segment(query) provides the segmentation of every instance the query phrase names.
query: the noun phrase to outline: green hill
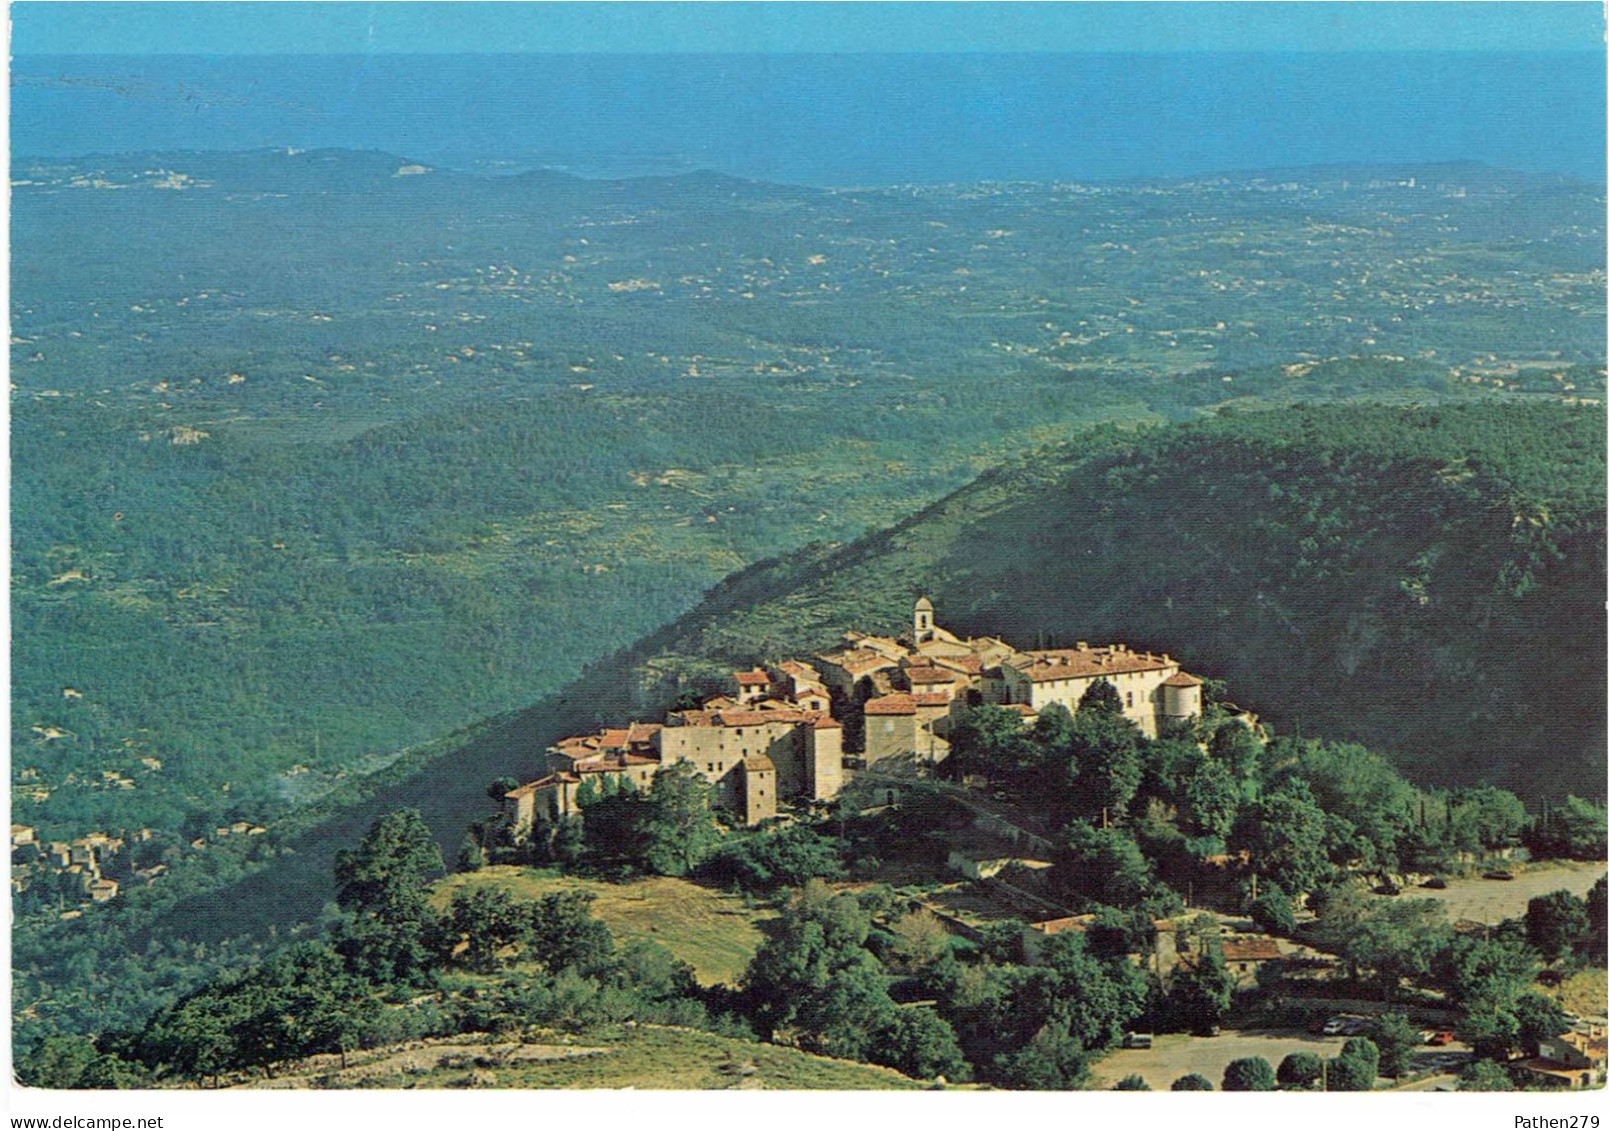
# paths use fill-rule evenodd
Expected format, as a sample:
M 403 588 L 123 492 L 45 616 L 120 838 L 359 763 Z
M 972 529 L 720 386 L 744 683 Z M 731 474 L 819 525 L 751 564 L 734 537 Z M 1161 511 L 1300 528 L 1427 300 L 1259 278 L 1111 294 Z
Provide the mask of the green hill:
M 992 474 L 889 530 L 849 545 L 758 566 L 715 589 L 700 609 L 653 639 L 657 669 L 698 673 L 702 658 L 740 659 L 803 650 L 847 626 L 899 630 L 916 593 L 928 592 L 951 628 L 1031 646 L 1038 638 L 1112 640 L 1180 655 L 1189 667 L 1227 681 L 1235 697 L 1281 730 L 1352 739 L 1391 753 L 1420 784 L 1500 783 L 1531 798 L 1601 792 L 1604 773 L 1604 588 L 1603 417 L 1597 411 L 1540 405 L 1515 411 L 1489 406 L 1410 408 L 1297 406 L 1279 413 L 1221 414 L 1213 420 L 1133 435 L 1110 431 Z
M 901 630 L 917 593 L 933 596 L 943 623 L 960 632 L 1001 634 L 1023 646 L 1045 637 L 1115 641 L 1173 652 L 1192 670 L 1226 680 L 1235 698 L 1281 731 L 1361 741 L 1393 756 L 1418 785 L 1495 781 L 1532 798 L 1601 791 L 1604 774 L 1604 454 L 1602 413 L 1559 404 L 1414 407 L 1295 407 L 1143 431 L 1096 430 L 983 478 L 893 527 L 847 545 L 821 545 L 741 571 L 712 589 L 694 611 L 588 671 L 560 694 L 406 753 L 391 766 L 295 813 L 267 836 L 262 866 L 243 877 L 203 859 L 188 872 L 77 921 L 47 923 L 17 936 L 18 1009 L 75 1030 L 92 1018 L 140 1018 L 187 983 L 287 926 L 320 917 L 336 848 L 355 843 L 380 812 L 417 806 L 452 852 L 466 823 L 487 813 L 486 782 L 537 770 L 542 749 L 560 735 L 659 712 L 680 689 L 713 683 L 731 665 L 819 650 L 846 628 Z

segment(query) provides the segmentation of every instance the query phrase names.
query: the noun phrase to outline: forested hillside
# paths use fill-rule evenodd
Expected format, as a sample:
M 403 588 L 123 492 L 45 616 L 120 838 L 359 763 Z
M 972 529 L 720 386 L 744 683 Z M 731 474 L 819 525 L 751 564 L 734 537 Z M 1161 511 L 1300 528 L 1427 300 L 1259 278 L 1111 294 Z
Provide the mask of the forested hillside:
M 1588 407 L 1498 404 L 1415 408 L 1317 407 L 1235 414 L 1137 433 L 1106 428 L 994 472 L 898 525 L 847 545 L 821 545 L 749 568 L 712 589 L 697 609 L 588 672 L 559 695 L 408 752 L 392 766 L 287 816 L 245 864 L 234 849 L 210 849 L 159 884 L 79 920 L 37 924 L 17 934 L 17 999 L 26 1018 L 74 1032 L 111 1019 L 130 1024 L 222 964 L 243 962 L 271 933 L 327 914 L 326 882 L 337 846 L 353 843 L 379 814 L 418 806 L 448 852 L 456 851 L 463 828 L 488 812 L 487 782 L 537 770 L 542 749 L 559 736 L 631 717 L 654 718 L 679 691 L 717 685 L 731 665 L 801 654 L 830 644 L 844 628 L 902 630 L 918 592 L 933 596 L 943 624 L 1032 646 L 1038 639 L 1112 641 L 1175 653 L 1190 669 L 1227 681 L 1236 698 L 1282 733 L 1360 741 L 1391 755 L 1417 785 L 1505 784 L 1535 803 L 1570 791 L 1597 798 L 1603 778 L 1603 415 Z
M 1601 190 L 1572 182 L 1468 166 L 1332 170 L 1122 185 L 1000 185 L 817 191 L 703 175 L 610 182 L 547 174 L 487 178 L 436 170 L 381 152 L 146 153 L 62 162 L 19 161 L 14 171 L 12 399 L 15 819 L 50 839 L 151 828 L 168 839 L 153 861 L 223 824 L 269 822 L 386 764 L 403 748 L 556 690 L 591 663 L 687 610 L 724 575 L 814 541 L 848 541 L 941 497 L 985 469 L 1091 423 L 1186 420 L 1226 402 L 1250 408 L 1305 400 L 1602 398 Z
M 1469 405 L 1411 409 L 1300 406 L 1281 413 L 1222 413 L 1210 421 L 1133 435 L 1112 430 L 993 473 L 895 528 L 848 546 L 757 567 L 725 584 L 663 641 L 696 671 L 699 657 L 781 653 L 855 623 L 894 631 L 904 625 L 911 594 L 929 592 L 946 624 L 973 633 L 999 633 L 1023 646 L 1044 638 L 1112 640 L 1180 655 L 1188 667 L 1221 678 L 1279 730 L 1355 739 L 1394 755 L 1410 777 L 1426 784 L 1502 784 L 1534 799 L 1601 792 L 1603 773 L 1604 420 L 1598 411 L 1539 405 L 1521 411 Z

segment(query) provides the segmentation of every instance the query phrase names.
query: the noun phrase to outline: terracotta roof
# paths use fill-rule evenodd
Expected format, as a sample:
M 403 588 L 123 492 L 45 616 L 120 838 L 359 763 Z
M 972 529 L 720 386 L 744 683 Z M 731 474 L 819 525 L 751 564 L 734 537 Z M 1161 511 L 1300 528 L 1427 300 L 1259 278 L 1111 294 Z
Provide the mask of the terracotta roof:
M 1284 957 L 1274 940 L 1266 938 L 1250 938 L 1244 939 L 1233 938 L 1223 940 L 1222 945 L 1225 961 L 1250 961 L 1278 959 Z
M 1092 678 L 1106 675 L 1163 669 L 1171 665 L 1161 657 L 1117 649 L 1114 645 L 1096 648 L 1040 650 L 1018 654 L 1005 660 L 1005 664 L 1020 672 L 1034 683 L 1060 679 Z
M 907 670 L 907 677 L 912 684 L 923 683 L 937 683 L 952 684 L 957 681 L 957 673 L 930 666 L 912 667 Z
M 520 786 L 504 795 L 508 799 L 518 799 L 562 783 L 574 784 L 578 783 L 580 779 L 572 774 L 560 772 L 551 774 Z
M 834 719 L 829 715 L 823 714 L 816 719 L 813 725 L 814 729 L 841 729 L 841 723 Z
M 745 772 L 775 772 L 775 765 L 769 757 L 763 754 L 755 754 L 744 757 L 742 761 Z
M 634 744 L 648 742 L 664 728 L 662 723 L 639 723 L 633 722 L 627 730 L 628 743 Z
M 671 713 L 667 718 L 667 723 L 688 726 L 713 726 L 718 725 L 718 712 L 709 710 L 685 710 Z
M 839 667 L 853 675 L 860 675 L 895 665 L 893 661 L 879 653 L 868 649 L 850 649 L 836 652 L 818 654 L 816 658 L 822 661 Z
M 955 657 L 936 656 L 928 657 L 930 663 L 938 667 L 954 670 L 958 672 L 970 675 L 978 675 L 982 673 L 984 665 L 981 657 L 975 654 Z
M 1163 686 L 1176 687 L 1192 687 L 1201 685 L 1203 680 L 1182 671 L 1161 682 Z
M 796 679 L 803 679 L 814 682 L 820 679 L 820 672 L 810 665 L 800 661 L 788 660 L 778 664 L 776 669 Z
M 761 685 L 769 685 L 771 676 L 766 672 L 757 669 L 753 670 L 734 672 L 733 677 L 740 686 Z
M 869 700 L 864 704 L 864 713 L 868 715 L 895 715 L 914 714 L 917 706 L 916 696 L 905 693 L 896 693 Z
M 909 696 L 917 707 L 947 706 L 952 700 L 951 695 L 941 692 L 918 692 Z
M 660 759 L 632 754 L 615 754 L 576 762 L 573 769 L 576 774 L 590 773 L 617 772 L 633 766 L 657 765 Z
M 814 713 L 795 710 L 728 710 L 720 711 L 717 716 L 718 725 L 729 726 L 754 726 L 781 723 L 798 723 L 812 720 Z

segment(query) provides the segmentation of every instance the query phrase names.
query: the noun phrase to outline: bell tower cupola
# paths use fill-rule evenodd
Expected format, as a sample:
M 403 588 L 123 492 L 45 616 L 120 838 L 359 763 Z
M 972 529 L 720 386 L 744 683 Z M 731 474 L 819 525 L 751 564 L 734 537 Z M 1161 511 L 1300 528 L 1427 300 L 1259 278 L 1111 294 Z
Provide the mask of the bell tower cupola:
M 918 645 L 935 639 L 934 624 L 934 605 L 925 595 L 917 600 L 914 610 L 912 645 Z

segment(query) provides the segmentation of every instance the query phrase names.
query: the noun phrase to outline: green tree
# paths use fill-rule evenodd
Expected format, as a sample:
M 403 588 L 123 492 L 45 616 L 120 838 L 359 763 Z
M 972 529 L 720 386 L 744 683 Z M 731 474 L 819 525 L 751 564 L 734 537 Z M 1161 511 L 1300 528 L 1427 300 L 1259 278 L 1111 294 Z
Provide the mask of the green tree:
M 896 1010 L 876 1041 L 871 1054 L 871 1062 L 891 1067 L 917 1079 L 931 1079 L 941 1076 L 954 1083 L 969 1079 L 970 1069 L 951 1026 L 932 1010 L 925 1008 L 905 1008 Z
M 1102 821 L 1121 821 L 1130 803 L 1137 794 L 1144 775 L 1140 732 L 1127 718 L 1102 709 L 1081 711 L 1073 719 L 1071 740 L 1066 752 L 1069 795 L 1065 809 L 1072 814 Z
M 417 810 L 401 810 L 378 818 L 356 849 L 338 852 L 335 867 L 338 905 L 354 914 L 332 932 L 332 941 L 351 969 L 383 985 L 423 983 L 431 977 L 432 955 L 431 938 L 437 920 L 426 904 L 426 885 L 444 872 L 440 849 Z
M 1571 954 L 1578 943 L 1585 939 L 1589 931 L 1586 903 L 1565 889 L 1529 899 L 1525 919 L 1527 940 L 1550 962 Z
M 1301 782 L 1287 782 L 1240 810 L 1229 844 L 1231 851 L 1248 851 L 1254 869 L 1264 878 L 1277 884 L 1293 897 L 1313 890 L 1334 871 L 1324 851 L 1326 824 L 1324 812 Z
M 1011 1087 L 1039 1091 L 1063 1091 L 1080 1089 L 1087 1083 L 1089 1075 L 1089 1056 L 1078 1041 L 1070 1036 L 1059 1025 L 1047 1024 L 1033 1035 L 1026 1044 L 997 1056 L 993 1063 L 993 1076 L 999 1082 Z
M 1238 719 L 1231 719 L 1218 727 L 1214 732 L 1209 747 L 1210 760 L 1226 769 L 1236 783 L 1255 783 L 1259 778 L 1263 747 L 1245 723 Z
M 1273 1091 L 1277 1082 L 1274 1070 L 1267 1060 L 1261 1057 L 1246 1057 L 1233 1060 L 1225 1068 L 1222 1080 L 1222 1091 L 1229 1092 Z
M 1313 1090 L 1321 1088 L 1324 1069 L 1322 1057 L 1315 1053 L 1305 1052 L 1294 1052 L 1284 1057 L 1276 1070 L 1276 1079 L 1284 1090 L 1292 1091 Z
M 1167 1011 L 1176 1025 L 1198 1035 L 1214 1033 L 1231 1006 L 1235 977 L 1225 964 L 1221 947 L 1215 939 L 1204 939 L 1190 966 L 1174 975 L 1166 1000 Z
M 844 842 L 834 837 L 823 836 L 803 824 L 793 823 L 730 839 L 720 845 L 704 863 L 701 872 L 710 878 L 758 893 L 769 893 L 784 887 L 799 887 L 811 879 L 838 880 L 846 873 L 843 861 Z
M 529 917 L 526 935 L 526 953 L 551 972 L 573 970 L 584 975 L 595 972 L 612 960 L 614 951 L 613 938 L 607 927 L 591 915 L 591 905 L 594 898 L 591 893 L 578 890 L 547 893 L 525 907 Z
M 1520 995 L 1515 1003 L 1514 1013 L 1517 1024 L 1517 1041 L 1529 1056 L 1539 1056 L 1539 1046 L 1541 1042 L 1567 1032 L 1570 1027 L 1569 1017 L 1558 1000 L 1550 996 L 1532 991 Z
M 1146 896 L 1152 887 L 1151 866 L 1130 834 L 1120 828 L 1096 828 L 1083 821 L 1072 821 L 1064 832 L 1064 849 L 1058 854 L 1050 879 L 1053 888 L 1062 898 L 1072 901 L 1091 901 L 1117 907 L 1133 906 Z
M 1111 1089 L 1115 1091 L 1138 1092 L 1148 1092 L 1152 1090 L 1150 1086 L 1143 1077 L 1137 1074 L 1131 1074 L 1121 1079 Z
M 1210 1080 L 1198 1073 L 1190 1073 L 1175 1080 L 1169 1089 L 1176 1092 L 1189 1091 L 1214 1091 L 1213 1085 Z
M 418 810 L 407 809 L 390 813 L 377 820 L 355 850 L 341 850 L 337 855 L 335 865 L 337 903 L 341 908 L 390 920 L 400 917 L 417 918 L 424 904 L 426 885 L 445 871 L 440 849 Z
M 477 872 L 486 865 L 486 855 L 480 841 L 471 832 L 467 832 L 461 841 L 457 861 L 457 871 L 462 872 Z
M 1291 900 L 1280 885 L 1273 881 L 1268 881 L 1263 885 L 1256 899 L 1249 903 L 1248 912 L 1256 925 L 1268 934 L 1289 937 L 1295 933 L 1297 926 L 1295 910 Z
M 1097 678 L 1089 686 L 1080 698 L 1077 710 L 1078 714 L 1103 715 L 1110 717 L 1122 717 L 1124 708 L 1122 698 L 1113 684 L 1103 678 Z
M 524 942 L 529 930 L 529 917 L 505 889 L 482 886 L 455 892 L 443 921 L 443 960 L 458 963 L 478 972 L 491 972 L 498 967 L 501 952 Z
M 1042 750 L 1052 748 L 1030 741 L 1024 733 L 1020 714 L 995 705 L 979 705 L 960 709 L 953 718 L 950 735 L 950 755 L 946 760 L 947 772 L 955 775 L 973 773 L 987 775 L 1013 772 L 1038 765 L 1042 759 Z
M 1509 1092 L 1517 1090 L 1509 1073 L 1503 1066 L 1489 1059 L 1475 1059 L 1465 1066 L 1458 1075 L 1458 1090 L 1474 1092 Z
M 644 835 L 643 862 L 660 875 L 683 876 L 695 870 L 716 846 L 719 836 L 710 811 L 710 785 L 692 763 L 681 761 L 662 768 L 655 773 L 648 797 Z
M 1328 1062 L 1327 1085 L 1329 1091 L 1371 1091 L 1379 1074 L 1379 1050 L 1369 1038 L 1354 1037 L 1345 1042 L 1339 1055 Z
M 1196 769 L 1184 780 L 1181 798 L 1185 832 L 1225 840 L 1232 831 L 1241 802 L 1241 790 L 1232 772 L 1226 765 L 1212 759 L 1199 759 Z
M 774 931 L 751 960 L 743 978 L 743 994 L 750 1014 L 762 1035 L 781 1034 L 812 1051 L 853 1057 L 869 1048 L 877 1033 L 890 1021 L 895 1008 L 888 994 L 878 961 L 864 946 L 872 924 L 856 899 L 849 893 L 834 895 L 824 883 L 812 880 L 784 908 Z
M 1368 1035 L 1378 1049 L 1378 1074 L 1395 1078 L 1400 1076 L 1409 1070 L 1413 1054 L 1421 1043 L 1420 1029 L 1411 1023 L 1405 1013 L 1391 1012 L 1377 1016 L 1370 1025 Z

